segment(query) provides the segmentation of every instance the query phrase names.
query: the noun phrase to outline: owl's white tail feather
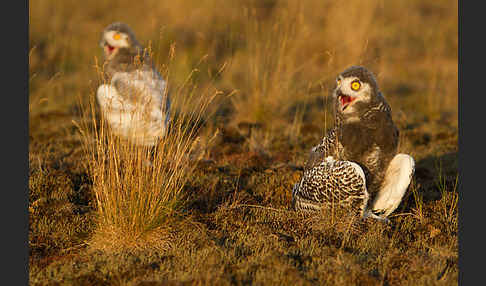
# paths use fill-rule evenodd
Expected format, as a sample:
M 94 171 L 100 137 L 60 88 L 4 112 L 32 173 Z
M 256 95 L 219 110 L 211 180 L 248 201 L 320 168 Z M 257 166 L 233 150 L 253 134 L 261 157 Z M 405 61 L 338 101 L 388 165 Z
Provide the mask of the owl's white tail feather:
M 384 217 L 386 217 L 392 213 L 399 205 L 411 181 L 415 168 L 415 163 L 413 158 L 406 154 L 397 154 L 390 163 L 387 169 L 383 185 L 369 209 L 374 213 Z

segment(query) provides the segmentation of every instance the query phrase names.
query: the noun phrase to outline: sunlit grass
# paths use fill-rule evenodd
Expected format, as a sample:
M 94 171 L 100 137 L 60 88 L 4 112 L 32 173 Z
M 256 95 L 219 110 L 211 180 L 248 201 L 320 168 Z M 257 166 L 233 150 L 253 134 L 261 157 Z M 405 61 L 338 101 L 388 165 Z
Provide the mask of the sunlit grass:
M 87 107 L 80 101 L 83 116 L 78 126 L 82 135 L 88 169 L 93 182 L 93 189 L 96 199 L 98 228 L 91 245 L 101 248 L 116 249 L 122 246 L 131 247 L 156 247 L 164 248 L 168 246 L 168 235 L 174 218 L 182 215 L 185 204 L 185 195 L 182 191 L 191 178 L 194 169 L 202 154 L 197 146 L 199 141 L 198 132 L 201 126 L 208 117 L 208 107 L 215 102 L 215 98 L 222 93 L 210 87 L 203 89 L 191 83 L 192 72 L 186 82 L 171 96 L 172 106 L 169 132 L 154 147 L 137 145 L 112 133 L 108 124 L 97 116 L 95 94 L 91 93 Z M 97 72 L 101 74 L 101 66 Z

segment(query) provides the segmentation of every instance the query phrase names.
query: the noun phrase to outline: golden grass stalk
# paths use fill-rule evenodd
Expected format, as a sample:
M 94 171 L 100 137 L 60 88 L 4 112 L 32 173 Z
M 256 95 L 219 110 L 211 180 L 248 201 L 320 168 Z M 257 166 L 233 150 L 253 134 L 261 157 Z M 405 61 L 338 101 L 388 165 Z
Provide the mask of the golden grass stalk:
M 207 116 L 208 107 L 220 93 L 210 87 L 203 89 L 191 83 L 192 72 L 186 81 L 172 96 L 170 131 L 155 147 L 138 146 L 113 134 L 105 121 L 97 116 L 95 92 L 91 93 L 87 104 L 80 102 L 83 115 L 79 127 L 87 159 L 86 164 L 93 183 L 93 189 L 97 210 L 97 230 L 90 244 L 95 248 L 115 250 L 121 248 L 142 248 L 149 247 L 163 249 L 169 245 L 168 240 L 173 218 L 182 213 L 185 203 L 184 188 L 190 180 L 201 154 L 196 147 L 198 143 L 198 130 Z

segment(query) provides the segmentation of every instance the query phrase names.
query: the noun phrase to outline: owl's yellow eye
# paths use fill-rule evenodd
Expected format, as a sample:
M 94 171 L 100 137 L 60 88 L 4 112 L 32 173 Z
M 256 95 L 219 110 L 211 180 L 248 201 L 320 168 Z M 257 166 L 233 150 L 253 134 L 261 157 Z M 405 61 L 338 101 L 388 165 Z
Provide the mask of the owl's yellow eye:
M 359 90 L 361 86 L 361 83 L 357 80 L 356 80 L 352 82 L 351 85 L 351 89 L 355 91 Z
M 341 80 L 339 78 L 337 81 L 337 82 L 338 87 L 341 83 Z
M 113 35 L 113 39 L 115 40 L 119 40 L 121 37 L 122 36 L 118 33 L 116 33 Z

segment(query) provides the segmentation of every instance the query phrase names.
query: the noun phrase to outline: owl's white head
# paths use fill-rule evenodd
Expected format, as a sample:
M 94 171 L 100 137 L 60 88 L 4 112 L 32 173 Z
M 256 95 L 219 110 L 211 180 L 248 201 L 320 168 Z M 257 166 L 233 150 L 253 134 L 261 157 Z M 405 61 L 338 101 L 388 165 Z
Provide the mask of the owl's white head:
M 343 115 L 356 113 L 358 111 L 365 105 L 367 106 L 378 93 L 378 89 L 374 75 L 367 69 L 361 66 L 353 66 L 340 73 L 336 79 L 336 87 L 333 92 L 333 96 L 336 102 L 335 111 Z
M 127 25 L 119 22 L 115 22 L 106 27 L 103 32 L 101 37 L 100 46 L 103 48 L 105 57 L 107 59 L 111 59 L 122 49 L 130 49 L 137 48 L 139 45 L 131 28 Z

